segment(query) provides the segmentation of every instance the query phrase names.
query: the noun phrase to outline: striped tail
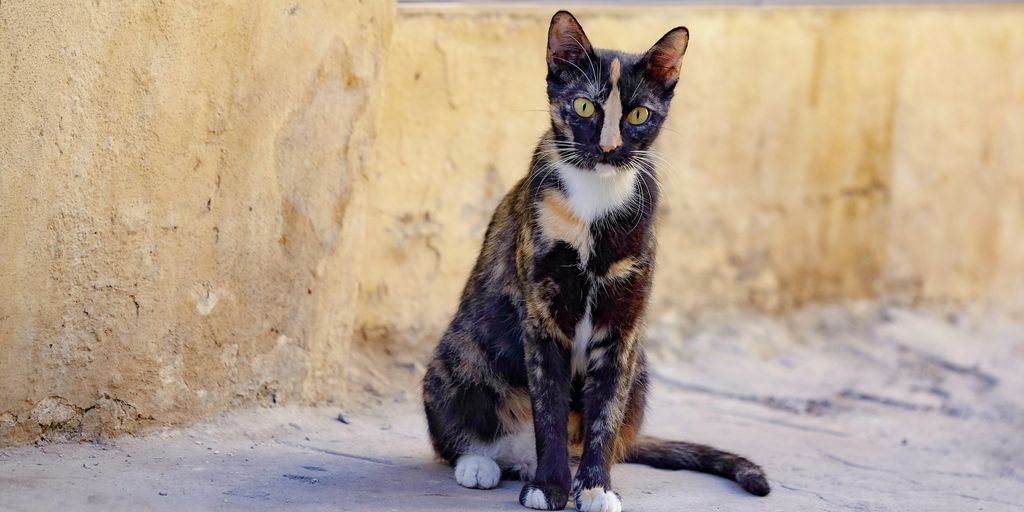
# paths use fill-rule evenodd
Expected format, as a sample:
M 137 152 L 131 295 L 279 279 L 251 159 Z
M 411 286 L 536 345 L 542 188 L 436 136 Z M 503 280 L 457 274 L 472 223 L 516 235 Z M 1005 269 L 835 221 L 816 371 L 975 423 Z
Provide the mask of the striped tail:
M 641 464 L 660 469 L 677 470 L 689 470 L 713 474 L 736 481 L 741 487 L 750 493 L 759 496 L 766 496 L 771 491 L 764 472 L 758 465 L 743 457 L 704 445 L 677 441 L 669 441 L 647 436 L 640 436 L 627 453 L 624 462 Z

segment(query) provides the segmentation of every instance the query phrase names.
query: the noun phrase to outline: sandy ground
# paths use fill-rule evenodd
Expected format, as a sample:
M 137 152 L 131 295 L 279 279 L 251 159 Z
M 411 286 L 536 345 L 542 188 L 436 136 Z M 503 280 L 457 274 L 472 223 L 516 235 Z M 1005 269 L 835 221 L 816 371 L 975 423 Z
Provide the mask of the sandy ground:
M 612 473 L 627 511 L 695 511 L 1022 511 L 1024 503 L 1024 323 L 989 313 L 938 314 L 869 305 L 809 309 L 782 319 L 731 314 L 712 319 L 661 318 L 650 325 L 656 382 L 646 431 L 661 436 L 709 443 L 748 455 L 767 469 L 774 492 L 767 498 L 750 497 L 729 481 L 697 473 L 661 471 L 634 465 L 618 465 Z M 24 511 L 131 510 L 304 510 L 359 511 L 522 510 L 515 501 L 521 484 L 507 481 L 493 491 L 466 490 L 455 484 L 449 468 L 433 462 L 415 393 L 409 399 L 347 414 L 348 425 L 337 420 L 338 410 L 323 408 L 255 409 L 231 413 L 188 428 L 165 430 L 99 444 L 48 444 L 0 450 L 0 510 Z

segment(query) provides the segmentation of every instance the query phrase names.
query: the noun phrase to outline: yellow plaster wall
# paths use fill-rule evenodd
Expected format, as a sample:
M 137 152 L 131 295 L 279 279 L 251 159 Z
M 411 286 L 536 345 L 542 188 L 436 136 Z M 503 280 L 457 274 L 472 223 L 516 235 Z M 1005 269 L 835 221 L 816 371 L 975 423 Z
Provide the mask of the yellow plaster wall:
M 45 438 L 88 438 L 135 429 L 144 424 L 190 421 L 232 406 L 285 401 L 338 401 L 344 394 L 344 374 L 353 323 L 366 188 L 384 48 L 390 37 L 394 6 L 387 2 L 52 2 L 5 0 L 0 7 L 0 424 L 0 443 Z
M 1019 6 L 832 8 L 573 8 L 595 46 L 642 52 L 673 26 L 688 25 L 692 37 L 672 113 L 657 146 L 664 158 L 659 260 L 652 314 L 720 307 L 781 311 L 810 302 L 878 297 L 918 303 L 982 301 L 1020 307 L 1024 288 L 1024 66 L 1024 8 Z M 365 257 L 369 262 L 361 284 L 359 321 L 361 336 L 372 344 L 384 339 L 406 346 L 430 345 L 447 322 L 474 259 L 492 207 L 525 171 L 533 144 L 547 126 L 544 45 L 551 8 L 486 9 L 449 7 L 400 9 L 387 67 L 377 167 L 370 184 Z

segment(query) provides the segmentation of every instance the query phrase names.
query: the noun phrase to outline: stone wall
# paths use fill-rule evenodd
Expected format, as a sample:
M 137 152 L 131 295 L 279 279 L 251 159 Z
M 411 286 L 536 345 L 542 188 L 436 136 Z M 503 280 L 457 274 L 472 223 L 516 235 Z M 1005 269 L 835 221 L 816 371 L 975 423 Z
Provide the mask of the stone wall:
M 958 7 L 574 9 L 595 46 L 642 52 L 673 26 L 688 25 L 692 36 L 674 106 L 658 146 L 667 163 L 662 166 L 663 198 L 659 228 L 660 248 L 653 314 L 736 307 L 779 312 L 811 302 L 878 297 L 912 303 L 984 301 L 1021 308 L 1024 288 L 1024 67 L 1024 8 L 1017 6 Z M 432 344 L 453 310 L 493 207 L 524 172 L 534 143 L 547 126 L 543 54 L 550 9 L 420 9 L 401 10 L 389 55 L 377 168 L 371 181 L 365 257 L 375 264 L 366 266 L 360 293 L 359 332 L 372 348 L 384 340 L 409 348 Z
M 407 395 L 422 358 L 448 321 L 494 205 L 523 173 L 533 144 L 548 123 L 544 90 L 544 36 L 551 8 L 401 8 L 396 20 L 391 2 L 214 4 L 68 3 L 4 0 L 0 13 L 0 445 L 37 439 L 92 438 L 154 425 L 188 422 L 234 406 L 280 403 L 350 403 L 397 382 Z M 670 27 L 685 23 L 693 34 L 680 88 L 660 149 L 666 159 L 654 314 L 748 308 L 779 312 L 811 302 L 872 298 L 918 303 L 990 303 L 1024 310 L 1024 68 L 1024 7 L 817 8 L 576 9 L 594 44 L 642 52 Z
M 187 422 L 230 407 L 253 403 L 338 401 L 343 395 L 344 371 L 352 330 L 371 143 L 374 138 L 379 75 L 394 16 L 390 2 L 162 2 L 48 2 L 5 0 L 0 7 L 0 398 L 0 444 L 42 438 L 91 438 L 154 423 Z

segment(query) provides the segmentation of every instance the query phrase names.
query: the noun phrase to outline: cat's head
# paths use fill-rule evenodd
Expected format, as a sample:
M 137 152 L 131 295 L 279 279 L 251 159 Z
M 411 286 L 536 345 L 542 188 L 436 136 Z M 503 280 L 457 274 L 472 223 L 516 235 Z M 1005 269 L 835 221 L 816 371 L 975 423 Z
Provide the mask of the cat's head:
M 568 11 L 560 11 L 553 16 L 549 30 L 547 50 L 547 87 L 553 128 L 556 138 L 552 145 L 562 161 L 587 170 L 627 169 L 645 159 L 645 153 L 657 136 L 668 112 L 674 89 L 679 79 L 680 64 L 688 43 L 688 30 L 683 26 L 669 31 L 645 53 L 640 55 L 593 48 L 578 21 Z

